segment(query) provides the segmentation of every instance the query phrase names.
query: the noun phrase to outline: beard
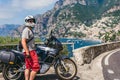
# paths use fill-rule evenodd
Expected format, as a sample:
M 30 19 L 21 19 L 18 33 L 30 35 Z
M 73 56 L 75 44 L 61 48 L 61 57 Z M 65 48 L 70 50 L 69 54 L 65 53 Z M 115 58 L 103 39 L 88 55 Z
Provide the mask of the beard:
M 26 26 L 31 27 L 31 28 L 35 27 L 36 24 L 34 23 L 30 23 L 26 22 L 25 25 Z

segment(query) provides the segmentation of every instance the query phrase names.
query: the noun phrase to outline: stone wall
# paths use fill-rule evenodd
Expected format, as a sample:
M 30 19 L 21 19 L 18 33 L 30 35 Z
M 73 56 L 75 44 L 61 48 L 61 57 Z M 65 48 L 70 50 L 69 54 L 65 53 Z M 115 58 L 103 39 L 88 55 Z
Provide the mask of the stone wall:
M 78 65 L 88 64 L 95 58 L 101 54 L 108 51 L 115 49 L 120 48 L 120 42 L 113 42 L 109 43 L 105 43 L 97 45 L 92 46 L 88 46 L 73 50 L 73 54 L 76 62 Z

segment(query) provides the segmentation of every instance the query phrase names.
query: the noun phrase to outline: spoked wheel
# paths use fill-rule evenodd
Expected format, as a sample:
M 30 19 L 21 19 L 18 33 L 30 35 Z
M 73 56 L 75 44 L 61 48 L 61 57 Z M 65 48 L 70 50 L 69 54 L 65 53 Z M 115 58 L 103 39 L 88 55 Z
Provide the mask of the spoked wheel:
M 77 67 L 74 61 L 70 59 L 67 58 L 65 59 L 62 61 L 61 60 L 61 64 L 57 65 L 56 70 L 57 75 L 63 80 L 69 80 L 73 79 L 76 75 L 77 71 Z
M 24 78 L 24 73 L 17 70 L 21 67 L 18 65 L 5 65 L 3 68 L 2 73 L 5 80 L 23 80 Z

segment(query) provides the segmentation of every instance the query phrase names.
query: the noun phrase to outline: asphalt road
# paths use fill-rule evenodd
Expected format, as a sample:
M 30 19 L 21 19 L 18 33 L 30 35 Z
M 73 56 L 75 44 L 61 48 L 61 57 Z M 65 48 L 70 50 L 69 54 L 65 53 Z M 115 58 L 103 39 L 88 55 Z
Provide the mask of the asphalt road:
M 114 53 L 111 53 L 107 55 L 103 58 L 102 63 L 103 70 L 102 73 L 103 71 L 104 80 L 120 80 L 120 51 L 118 51 Z
M 54 73 L 53 69 L 50 69 L 46 74 L 38 75 L 36 76 L 35 80 L 62 80 L 60 79 L 59 79 L 57 75 Z M 79 78 L 78 74 L 74 77 L 75 78 L 71 80 L 80 80 L 80 76 Z M 4 80 L 3 76 L 2 78 L 2 73 L 0 73 L 0 80 Z
M 59 79 L 57 75 L 55 74 L 48 74 L 46 75 L 38 76 L 34 79 L 37 80 L 62 80 L 60 79 Z M 80 80 L 80 77 L 77 76 L 73 79 L 71 80 Z
M 35 80 L 62 80 L 60 79 L 59 79 L 57 75 L 55 74 L 48 74 L 44 75 L 36 76 Z M 80 80 L 80 77 L 76 76 L 73 80 Z M 4 80 L 4 77 L 3 79 L 2 74 L 0 74 L 0 80 Z

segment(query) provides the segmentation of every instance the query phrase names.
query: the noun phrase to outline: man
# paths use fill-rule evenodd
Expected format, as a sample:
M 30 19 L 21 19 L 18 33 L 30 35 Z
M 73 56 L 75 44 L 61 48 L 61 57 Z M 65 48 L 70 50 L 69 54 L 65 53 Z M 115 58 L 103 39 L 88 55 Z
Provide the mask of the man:
M 25 20 L 25 27 L 22 33 L 22 41 L 21 42 L 23 47 L 23 51 L 25 56 L 25 63 L 26 67 L 25 72 L 25 80 L 34 80 L 34 79 L 36 75 L 36 74 L 40 68 L 40 67 L 37 54 L 36 55 L 35 46 L 34 37 L 33 30 L 32 30 L 35 26 L 35 18 L 31 15 L 30 15 L 26 17 Z

